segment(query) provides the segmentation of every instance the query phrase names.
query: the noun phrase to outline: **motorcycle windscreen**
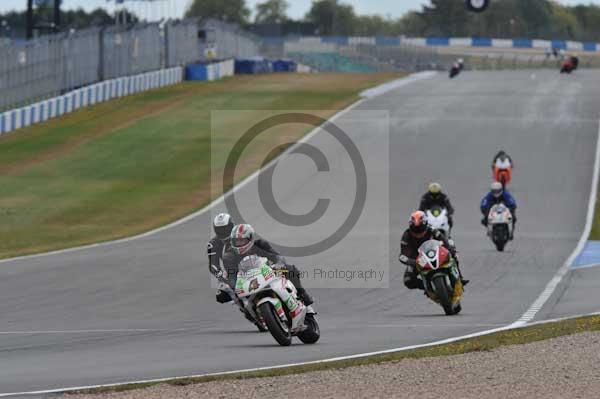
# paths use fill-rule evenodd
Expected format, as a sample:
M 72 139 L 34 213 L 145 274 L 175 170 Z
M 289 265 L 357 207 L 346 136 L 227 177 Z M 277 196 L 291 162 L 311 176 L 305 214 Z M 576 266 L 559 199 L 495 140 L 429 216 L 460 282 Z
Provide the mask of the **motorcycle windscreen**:
M 497 169 L 504 170 L 510 169 L 512 166 L 510 160 L 507 158 L 502 159 L 500 158 L 495 161 L 495 166 Z
M 441 242 L 434 240 L 429 240 L 422 244 L 419 250 L 419 256 L 417 260 L 420 267 L 424 270 L 434 270 L 439 268 L 444 265 L 448 262 L 449 253 L 447 249 L 442 246 Z
M 245 274 L 250 270 L 260 268 L 267 260 L 263 258 L 256 255 L 250 255 L 245 257 L 240 261 L 239 266 L 239 271 Z
M 442 214 L 442 208 L 438 206 L 435 206 L 431 208 L 431 211 L 430 211 L 433 216 L 437 218 L 438 217 Z

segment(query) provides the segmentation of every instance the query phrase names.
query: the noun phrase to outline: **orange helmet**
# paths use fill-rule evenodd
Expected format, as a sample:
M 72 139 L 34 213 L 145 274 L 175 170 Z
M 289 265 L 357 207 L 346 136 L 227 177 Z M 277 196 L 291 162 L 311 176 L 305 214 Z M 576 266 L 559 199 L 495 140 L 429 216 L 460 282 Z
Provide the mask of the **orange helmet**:
M 429 226 L 425 213 L 422 211 L 417 211 L 413 213 L 412 212 L 409 223 L 409 228 L 411 232 L 414 236 L 421 237 L 425 234 Z

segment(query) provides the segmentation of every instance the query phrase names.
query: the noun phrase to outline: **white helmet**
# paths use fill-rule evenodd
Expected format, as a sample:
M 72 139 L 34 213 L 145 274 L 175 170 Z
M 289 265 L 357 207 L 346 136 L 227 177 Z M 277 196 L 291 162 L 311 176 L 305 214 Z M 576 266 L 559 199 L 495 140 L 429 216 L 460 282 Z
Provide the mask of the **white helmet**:
M 215 233 L 219 239 L 224 240 L 229 239 L 232 230 L 234 226 L 234 224 L 230 215 L 226 213 L 220 213 L 215 217 L 213 222 L 213 226 Z
M 503 193 L 503 188 L 501 183 L 496 181 L 491 184 L 491 191 L 493 195 L 495 198 L 499 198 Z

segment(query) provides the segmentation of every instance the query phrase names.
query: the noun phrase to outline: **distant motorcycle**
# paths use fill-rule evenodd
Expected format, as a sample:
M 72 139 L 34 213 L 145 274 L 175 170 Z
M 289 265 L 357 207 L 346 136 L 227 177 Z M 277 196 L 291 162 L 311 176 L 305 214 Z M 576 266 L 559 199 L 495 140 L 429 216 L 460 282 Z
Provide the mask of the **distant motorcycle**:
M 579 58 L 575 56 L 573 56 L 572 55 L 571 60 L 573 64 L 573 70 L 577 70 L 578 68 L 579 62 Z
M 449 78 L 452 79 L 460 74 L 460 73 L 462 69 L 461 65 L 457 63 L 454 63 L 449 72 Z
M 279 276 L 275 270 L 269 265 L 269 261 L 265 258 L 252 255 L 244 258 L 240 261 L 235 291 L 238 297 L 243 304 L 245 310 L 254 320 L 258 320 L 266 326 L 273 337 L 281 346 L 290 346 L 293 336 L 297 336 L 304 344 L 315 344 L 320 338 L 320 330 L 316 318 L 316 313 L 312 306 L 305 306 L 298 296 L 296 289 L 292 282 L 283 276 Z
M 512 233 L 513 226 L 512 221 L 513 217 L 511 212 L 507 206 L 503 204 L 497 204 L 492 207 L 488 213 L 488 222 L 487 227 L 488 229 L 487 234 L 494 243 L 498 251 L 502 252 Z
M 443 231 L 448 239 L 450 236 L 450 228 L 447 209 L 439 206 L 435 206 L 430 209 L 426 210 L 427 221 L 432 228 Z
M 560 72 L 561 74 L 564 73 L 569 74 L 576 70 L 578 67 L 579 61 L 578 57 L 574 56 L 571 56 L 566 59 L 562 65 Z
M 428 240 L 419 247 L 416 263 L 416 268 L 425 286 L 425 293 L 428 298 L 442 306 L 446 315 L 452 315 L 457 314 L 462 310 L 461 301 L 463 293 L 463 289 L 456 261 L 452 256 L 449 250 L 443 246 L 442 242 L 435 240 Z
M 513 168 L 511 163 L 508 158 L 503 159 L 505 160 L 500 159 L 496 160 L 493 169 L 493 176 L 494 180 L 500 182 L 504 189 L 511 182 L 512 178 L 512 172 Z

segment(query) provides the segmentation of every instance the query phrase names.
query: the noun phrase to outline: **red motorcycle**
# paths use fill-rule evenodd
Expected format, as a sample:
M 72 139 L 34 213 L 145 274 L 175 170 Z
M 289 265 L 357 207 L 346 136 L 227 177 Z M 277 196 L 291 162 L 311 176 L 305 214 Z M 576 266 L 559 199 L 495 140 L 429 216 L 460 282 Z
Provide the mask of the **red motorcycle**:
M 574 56 L 571 56 L 566 59 L 563 64 L 560 73 L 565 73 L 569 74 L 576 70 L 578 67 L 579 61 L 578 57 Z

